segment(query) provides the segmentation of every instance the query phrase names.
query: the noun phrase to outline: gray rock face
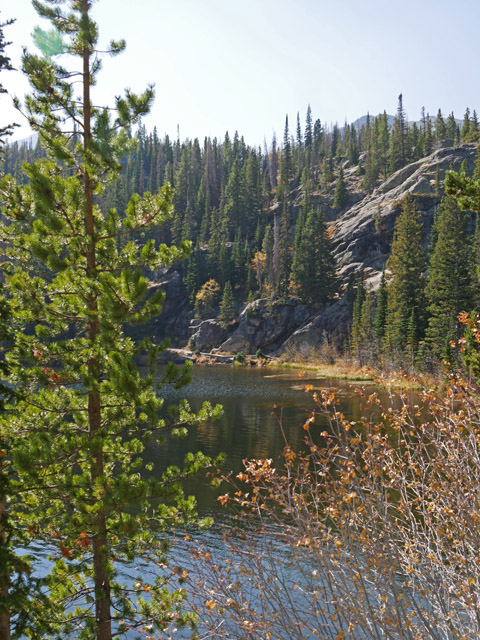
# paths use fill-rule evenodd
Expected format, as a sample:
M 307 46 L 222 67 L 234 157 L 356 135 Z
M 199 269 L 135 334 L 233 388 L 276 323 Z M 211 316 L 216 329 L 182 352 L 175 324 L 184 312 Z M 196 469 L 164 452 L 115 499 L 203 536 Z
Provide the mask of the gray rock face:
M 440 182 L 444 180 L 446 171 L 450 169 L 459 170 L 464 159 L 469 170 L 473 171 L 476 149 L 476 143 L 438 149 L 428 156 L 401 169 L 393 174 L 370 194 L 354 205 L 336 222 L 333 237 L 333 244 L 339 267 L 340 279 L 345 280 L 351 272 L 363 268 L 367 273 L 381 270 L 390 252 L 395 222 L 401 207 L 401 202 L 408 192 L 415 196 L 417 207 L 423 216 L 426 235 L 430 231 L 434 211 L 439 202 L 439 195 L 435 193 L 435 177 L 438 166 Z M 379 222 L 375 226 L 375 218 Z
M 346 300 L 343 298 L 336 301 L 318 314 L 310 321 L 292 333 L 284 342 L 276 352 L 275 356 L 292 354 L 306 360 L 312 359 L 317 361 L 328 360 L 330 354 L 335 347 L 343 343 L 344 337 L 348 331 L 348 312 Z
M 217 346 L 223 342 L 227 336 L 227 332 L 214 318 L 202 321 L 192 321 L 191 328 L 193 331 L 191 338 L 193 341 L 193 349 L 205 350 L 209 350 Z
M 164 290 L 166 294 L 165 303 L 162 314 L 149 323 L 152 333 L 157 336 L 169 336 L 172 340 L 179 339 L 185 343 L 191 315 L 188 306 L 188 302 L 185 297 L 183 289 L 181 276 L 178 270 L 169 270 L 165 269 L 160 272 L 151 276 L 149 291 L 152 293 L 160 289 Z
M 395 223 L 401 208 L 401 202 L 407 193 L 411 193 L 423 218 L 426 242 L 432 225 L 434 212 L 441 198 L 436 188 L 436 173 L 442 184 L 448 169 L 459 170 L 465 159 L 469 172 L 473 171 L 477 144 L 473 143 L 456 147 L 443 143 L 429 156 L 402 168 L 377 187 L 372 194 L 364 195 L 355 167 L 345 169 L 345 178 L 349 185 L 350 207 L 340 212 L 329 207 L 329 199 L 322 194 L 313 194 L 324 204 L 338 266 L 338 275 L 341 284 L 345 285 L 351 275 L 364 271 L 369 286 L 377 290 L 382 269 L 390 253 Z M 191 317 L 181 284 L 181 274 L 174 269 L 157 274 L 152 286 L 166 289 L 167 294 L 165 310 L 158 320 L 158 335 L 177 336 L 185 345 L 189 336 L 193 337 L 196 349 L 207 350 L 217 346 L 219 352 L 234 353 L 241 351 L 252 354 L 259 348 L 269 354 L 295 353 L 306 358 L 325 352 L 332 342 L 338 344 L 348 335 L 350 311 L 344 297 L 321 307 L 308 306 L 293 298 L 284 301 L 258 300 L 247 305 L 237 319 L 237 323 L 225 331 L 216 320 L 190 321 Z M 294 194 L 297 207 L 303 196 L 299 186 Z
M 303 304 L 297 299 L 291 299 L 273 302 L 268 299 L 261 299 L 248 304 L 239 316 L 238 326 L 225 342 L 220 345 L 218 352 L 234 352 L 243 351 L 247 353 L 255 353 L 259 348 L 268 353 L 275 352 L 298 327 L 303 325 L 313 314 L 307 305 Z

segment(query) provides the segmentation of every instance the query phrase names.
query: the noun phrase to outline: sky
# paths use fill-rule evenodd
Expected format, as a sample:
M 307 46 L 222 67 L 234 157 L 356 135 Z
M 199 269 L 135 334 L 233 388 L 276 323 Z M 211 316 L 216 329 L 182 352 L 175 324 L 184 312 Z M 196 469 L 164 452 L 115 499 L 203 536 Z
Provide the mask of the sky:
M 143 121 L 149 132 L 155 125 L 160 136 L 187 138 L 223 137 L 226 131 L 242 134 L 249 145 L 270 144 L 274 132 L 282 139 L 286 113 L 294 133 L 298 111 L 303 129 L 307 105 L 311 106 L 313 118 L 327 124 L 351 122 L 364 114 L 395 113 L 400 92 L 409 120 L 419 120 L 422 106 L 431 114 L 452 112 L 461 119 L 467 107 L 480 113 L 479 42 L 480 2 L 472 0 L 406 0 L 216 0 L 97 0 L 92 11 L 100 29 L 100 44 L 104 49 L 112 38 L 126 38 L 127 50 L 116 58 L 105 58 L 94 99 L 100 104 L 112 104 L 112 98 L 126 87 L 140 93 L 148 83 L 155 83 L 156 99 L 151 114 Z M 16 0 L 2 4 L 0 19 L 16 18 L 15 24 L 4 29 L 5 38 L 13 43 L 6 50 L 18 68 L 23 46 L 35 51 L 31 35 L 35 25 L 49 27 L 37 15 L 28 0 Z M 17 140 L 30 134 L 21 115 L 12 110 L 9 97 L 0 98 L 0 125 L 14 120 L 24 125 L 14 133 Z M 12 93 L 23 99 L 29 85 L 19 72 L 3 72 L 1 82 Z

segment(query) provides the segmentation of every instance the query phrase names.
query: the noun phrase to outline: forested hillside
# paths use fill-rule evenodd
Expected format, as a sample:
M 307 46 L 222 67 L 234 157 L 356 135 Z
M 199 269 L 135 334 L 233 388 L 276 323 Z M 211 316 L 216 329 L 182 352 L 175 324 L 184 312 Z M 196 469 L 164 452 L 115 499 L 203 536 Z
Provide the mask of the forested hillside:
M 122 216 L 133 193 L 156 192 L 167 181 L 174 187 L 174 215 L 155 239 L 166 243 L 190 240 L 194 251 L 188 261 L 168 274 L 151 274 L 152 284 L 169 283 L 172 296 L 163 317 L 152 331 L 163 333 L 165 326 L 184 345 L 191 335 L 190 346 L 207 349 L 225 343 L 225 350 L 292 349 L 306 354 L 321 345 L 323 333 L 363 361 L 379 350 L 402 355 L 410 348 L 409 358 L 440 353 L 456 335 L 457 312 L 474 308 L 477 286 L 475 271 L 478 250 L 473 250 L 474 217 L 459 212 L 454 201 L 443 198 L 445 172 L 451 168 L 472 175 L 479 127 L 476 111 L 466 110 L 462 121 L 439 111 L 434 118 L 422 111 L 419 122 L 408 123 L 401 94 L 395 118 L 384 113 L 359 119 L 356 124 L 326 126 L 309 110 L 292 125 L 286 117 L 283 139 L 258 148 L 248 146 L 237 132 L 222 139 L 169 140 L 140 126 L 133 137 L 137 145 L 123 160 L 122 177 L 99 197 L 102 209 L 116 208 Z M 12 173 L 20 182 L 25 181 L 21 164 L 43 154 L 40 147 L 8 146 L 3 163 L 3 173 Z M 402 246 L 416 266 L 407 265 L 410 292 L 404 293 L 401 283 Z M 458 271 L 444 264 L 448 242 L 457 242 L 463 248 L 449 247 L 462 263 Z M 437 285 L 443 270 L 467 283 L 461 296 L 446 292 L 458 290 L 458 280 Z M 261 327 L 248 328 L 245 313 L 236 324 L 237 314 L 249 303 L 248 316 L 262 318 Z M 206 337 L 192 317 L 203 319 L 218 318 Z M 380 296 L 384 309 L 375 301 L 381 273 L 393 248 Z

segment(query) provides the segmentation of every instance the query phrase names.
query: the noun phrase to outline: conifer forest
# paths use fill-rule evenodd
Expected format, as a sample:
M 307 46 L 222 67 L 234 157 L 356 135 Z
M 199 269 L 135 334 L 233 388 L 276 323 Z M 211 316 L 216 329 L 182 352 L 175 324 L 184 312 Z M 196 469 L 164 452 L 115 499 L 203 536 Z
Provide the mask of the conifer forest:
M 291 127 L 287 116 L 282 140 L 250 148 L 237 132 L 222 139 L 160 140 L 155 129 L 150 133 L 141 125 L 126 132 L 130 150 L 119 159 L 122 169 L 115 183 L 107 184 L 97 199 L 101 211 L 126 212 L 132 197 L 149 197 L 167 184 L 172 188 L 173 215 L 161 227 L 141 232 L 141 241 L 179 245 L 187 242 L 193 251 L 180 267 L 182 291 L 191 317 L 220 319 L 220 305 L 224 296 L 230 301 L 230 324 L 247 303 L 266 298 L 277 304 L 288 297 L 317 308 L 344 296 L 343 331 L 336 341 L 364 363 L 386 353 L 398 360 L 417 358 L 417 366 L 433 366 L 436 357 L 448 355 L 449 343 L 460 336 L 459 311 L 475 309 L 477 246 L 476 207 L 467 209 L 445 191 L 445 171 L 431 154 L 442 147 L 471 151 L 451 158 L 468 185 L 477 180 L 475 154 L 471 149 L 478 137 L 479 124 L 476 112 L 468 109 L 461 120 L 438 111 L 434 118 L 423 111 L 418 122 L 407 122 L 401 94 L 396 115 L 366 116 L 360 123 L 328 128 L 310 110 Z M 433 171 L 430 193 L 405 190 L 397 204 L 398 218 L 394 229 L 382 233 L 382 207 L 371 213 L 371 244 L 352 268 L 338 270 L 335 247 L 335 231 L 338 221 L 397 172 L 431 156 Z M 22 166 L 46 155 L 40 141 L 34 146 L 8 144 L 3 157 L 3 173 L 12 175 L 19 185 L 29 180 Z M 384 266 L 390 277 L 383 279 L 379 305 L 378 284 L 368 285 L 373 272 L 364 268 L 379 239 L 386 246 L 374 267 L 380 275 Z M 423 208 L 428 197 L 428 215 L 417 212 L 417 200 Z M 189 340 L 179 329 L 184 344 Z M 260 344 L 256 347 L 268 350 L 268 345 Z
M 91 88 L 102 81 L 99 29 L 92 16 L 92 0 L 32 0 L 37 13 L 51 22 L 52 32 L 36 32 L 39 54 L 24 50 L 21 69 L 30 82 L 30 94 L 15 104 L 34 132 L 34 142 L 11 141 L 14 124 L 0 121 L 0 340 L 0 639 L 202 639 L 291 640 L 312 638 L 472 640 L 480 635 L 479 495 L 480 381 L 480 123 L 475 109 L 460 114 L 424 111 L 412 119 L 400 93 L 396 113 L 361 114 L 355 122 L 328 125 L 309 108 L 292 122 L 286 116 L 282 135 L 249 147 L 240 132 L 226 132 L 223 138 L 171 139 L 143 126 L 155 96 L 151 85 L 138 95 L 127 89 L 109 105 L 94 105 Z M 389 387 L 389 401 L 362 391 L 362 411 L 352 420 L 339 409 L 335 391 L 304 384 L 311 410 L 300 425 L 302 448 L 285 444 L 276 463 L 270 458 L 244 459 L 242 472 L 223 473 L 224 459 L 195 451 L 157 473 L 145 451 L 199 428 L 209 428 L 223 412 L 207 398 L 194 410 L 186 399 L 167 407 L 163 389 L 188 390 L 193 362 L 224 355 L 241 364 L 343 365 L 372 376 L 393 374 L 420 381 L 411 394 Z M 193 552 L 195 572 L 171 561 L 170 540 L 177 534 L 186 546 L 194 534 L 218 526 L 212 517 L 201 518 L 182 482 L 205 475 L 228 491 L 217 500 L 237 515 L 227 538 L 230 553 L 217 560 L 203 542 Z M 0 82 L 13 69 L 8 53 L 10 19 L 0 22 Z M 106 54 L 121 55 L 126 42 L 114 40 Z M 165 363 L 182 355 L 183 365 Z M 40 563 L 36 549 L 49 550 Z

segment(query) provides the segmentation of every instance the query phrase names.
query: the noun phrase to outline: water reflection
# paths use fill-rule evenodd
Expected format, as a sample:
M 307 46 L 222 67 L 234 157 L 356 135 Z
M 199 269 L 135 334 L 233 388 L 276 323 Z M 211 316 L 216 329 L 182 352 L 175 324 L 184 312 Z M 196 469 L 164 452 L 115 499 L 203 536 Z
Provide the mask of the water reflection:
M 173 404 L 182 398 L 187 398 L 194 409 L 198 410 L 205 400 L 223 405 L 224 415 L 220 420 L 190 430 L 187 438 L 183 440 L 168 438 L 165 445 L 152 444 L 146 453 L 148 460 L 154 462 L 159 473 L 170 464 L 181 465 L 186 453 L 200 451 L 207 455 L 215 456 L 221 452 L 226 453 L 226 459 L 222 472 L 239 471 L 245 458 L 279 457 L 287 439 L 291 446 L 298 449 L 302 446 L 304 435 L 302 425 L 314 406 L 311 397 L 303 391 L 303 384 L 335 388 L 340 400 L 340 410 L 350 419 L 356 420 L 360 417 L 363 400 L 355 391 L 360 385 L 375 390 L 374 385 L 362 385 L 316 378 L 307 374 L 301 381 L 297 371 L 287 372 L 281 369 L 220 366 L 216 367 L 196 366 L 193 372 L 193 383 L 178 392 L 167 386 L 162 393 L 166 405 Z M 185 484 L 186 491 L 197 497 L 200 514 L 211 513 L 217 510 L 216 498 L 225 488 L 213 491 L 205 477 L 200 477 Z M 325 430 L 326 420 L 316 420 L 312 432 Z

